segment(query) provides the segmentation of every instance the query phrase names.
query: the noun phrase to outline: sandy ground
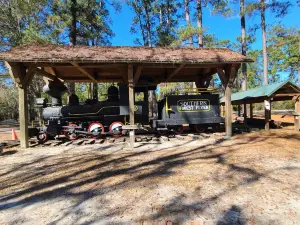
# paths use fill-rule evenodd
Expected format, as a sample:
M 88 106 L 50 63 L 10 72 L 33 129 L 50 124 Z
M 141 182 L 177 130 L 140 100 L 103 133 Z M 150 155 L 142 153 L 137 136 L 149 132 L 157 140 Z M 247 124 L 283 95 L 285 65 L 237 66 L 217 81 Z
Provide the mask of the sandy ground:
M 295 224 L 300 224 L 300 137 L 299 132 L 277 130 L 270 133 L 261 132 L 238 135 L 229 140 L 219 139 L 208 139 L 193 141 L 173 141 L 158 145 L 154 144 L 143 144 L 134 150 L 125 149 L 123 145 L 100 145 L 41 148 L 5 152 L 0 158 L 0 224 L 161 224 Z
M 0 141 L 9 140 L 13 139 L 12 138 L 12 128 L 16 130 L 15 131 L 17 135 L 18 139 L 19 137 L 19 133 L 20 135 L 19 128 L 20 127 L 8 125 L 0 125 Z

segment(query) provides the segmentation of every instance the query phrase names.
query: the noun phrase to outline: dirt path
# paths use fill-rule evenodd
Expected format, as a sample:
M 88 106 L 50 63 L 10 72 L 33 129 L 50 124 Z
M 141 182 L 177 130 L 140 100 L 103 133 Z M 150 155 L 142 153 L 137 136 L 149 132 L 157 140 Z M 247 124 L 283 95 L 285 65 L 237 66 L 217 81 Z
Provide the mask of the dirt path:
M 0 157 L 0 224 L 136 224 L 300 224 L 300 133 L 277 131 L 270 133 L 262 132 L 236 136 L 230 140 L 210 139 L 199 141 L 175 142 L 158 145 L 143 145 L 133 151 L 124 149 L 124 145 L 98 145 L 74 147 L 35 148 L 16 152 L 8 152 Z

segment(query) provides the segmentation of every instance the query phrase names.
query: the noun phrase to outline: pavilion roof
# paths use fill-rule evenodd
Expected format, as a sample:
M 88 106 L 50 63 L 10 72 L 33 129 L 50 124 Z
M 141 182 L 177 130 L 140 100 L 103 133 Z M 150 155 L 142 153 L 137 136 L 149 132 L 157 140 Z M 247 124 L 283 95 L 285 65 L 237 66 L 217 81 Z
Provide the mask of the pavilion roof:
M 162 63 L 176 63 L 195 64 L 212 63 L 216 64 L 221 63 L 232 63 L 253 62 L 252 60 L 240 54 L 225 48 L 180 48 L 158 47 L 136 47 L 104 46 L 74 46 L 52 45 L 33 45 L 29 46 L 22 46 L 13 48 L 8 51 L 0 53 L 0 59 L 11 62 L 45 62 L 60 63 L 67 62 L 92 63 Z

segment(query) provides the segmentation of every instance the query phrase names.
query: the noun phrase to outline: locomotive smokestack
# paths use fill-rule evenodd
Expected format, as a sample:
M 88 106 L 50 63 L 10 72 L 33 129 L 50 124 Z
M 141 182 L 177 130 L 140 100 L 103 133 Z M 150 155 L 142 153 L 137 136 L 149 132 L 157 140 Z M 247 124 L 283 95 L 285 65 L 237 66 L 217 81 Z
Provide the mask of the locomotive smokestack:
M 43 87 L 43 92 L 47 94 L 52 97 L 52 106 L 58 106 L 62 105 L 62 96 L 68 89 L 61 81 L 57 80 L 53 81 L 51 81 Z

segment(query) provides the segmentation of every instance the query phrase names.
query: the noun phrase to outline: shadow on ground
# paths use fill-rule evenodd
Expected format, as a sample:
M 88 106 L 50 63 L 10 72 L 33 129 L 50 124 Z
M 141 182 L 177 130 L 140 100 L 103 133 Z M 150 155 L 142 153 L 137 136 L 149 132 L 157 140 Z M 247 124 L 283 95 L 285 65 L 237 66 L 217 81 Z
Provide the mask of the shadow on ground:
M 300 171 L 298 166 L 283 166 L 274 168 L 260 169 L 255 166 L 256 160 L 255 156 L 246 159 L 239 155 L 242 149 L 251 146 L 259 148 L 266 144 L 274 143 L 274 137 L 270 136 L 252 135 L 244 136 L 240 139 L 226 140 L 222 139 L 215 143 L 199 147 L 185 147 L 189 144 L 179 145 L 175 148 L 157 149 L 157 147 L 143 151 L 136 150 L 131 152 L 126 151 L 112 154 L 108 151 L 103 152 L 95 150 L 91 151 L 68 151 L 62 154 L 39 157 L 25 163 L 17 163 L 0 174 L 0 213 L 12 213 L 14 209 L 25 208 L 43 202 L 50 202 L 63 199 L 72 202 L 70 206 L 62 209 L 56 218 L 51 218 L 53 225 L 61 222 L 72 214 L 74 221 L 85 218 L 84 224 L 96 223 L 105 219 L 115 223 L 130 223 L 129 216 L 137 222 L 150 221 L 170 221 L 176 224 L 182 224 L 200 217 L 209 215 L 209 209 L 223 198 L 230 194 L 237 193 L 240 188 L 249 186 L 264 179 L 266 179 L 274 184 L 280 184 L 284 181 L 271 175 L 281 171 Z M 212 212 L 215 223 L 219 225 L 228 224 L 246 224 L 249 219 L 243 213 L 243 207 L 236 205 L 232 206 L 221 211 Z M 81 209 L 81 205 L 88 204 L 93 199 L 97 199 L 98 204 L 104 207 L 91 216 L 87 216 L 86 209 Z M 171 188 L 165 195 L 167 199 L 165 204 L 155 200 L 155 193 L 160 193 L 165 188 Z M 294 135 L 286 135 L 281 138 L 298 142 L 300 136 Z M 144 211 L 138 212 L 129 212 L 129 207 L 139 211 L 139 203 Z M 211 184 L 217 186 L 216 191 L 208 190 Z M 137 194 L 130 192 L 136 189 Z M 291 188 L 295 185 L 291 183 Z

